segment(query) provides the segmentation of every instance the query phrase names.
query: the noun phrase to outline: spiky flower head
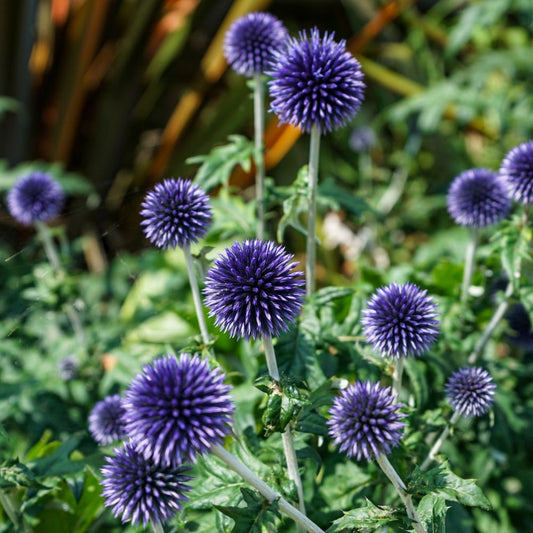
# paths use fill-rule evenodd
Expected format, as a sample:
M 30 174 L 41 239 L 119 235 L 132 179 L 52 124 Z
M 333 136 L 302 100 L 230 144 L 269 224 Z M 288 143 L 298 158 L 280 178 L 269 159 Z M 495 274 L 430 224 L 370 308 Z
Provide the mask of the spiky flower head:
M 161 524 L 166 522 L 182 509 L 184 501 L 189 500 L 185 494 L 191 487 L 185 484 L 193 477 L 183 474 L 190 469 L 183 467 L 167 467 L 156 464 L 146 459 L 142 454 L 137 451 L 131 442 L 126 442 L 123 447 L 115 448 L 115 456 L 106 458 L 106 462 L 101 471 L 103 478 L 101 482 L 106 506 L 110 507 L 115 517 L 120 517 L 123 523 L 129 521 L 134 525 L 139 524 L 145 526 L 149 523 Z
M 211 222 L 211 209 L 209 197 L 202 189 L 188 180 L 169 178 L 155 185 L 154 189 L 148 192 L 144 201 L 141 205 L 142 209 L 140 213 L 143 218 L 141 222 L 145 235 L 155 246 L 165 249 L 178 247 L 183 248 L 197 242 L 207 231 Z
M 388 454 L 392 448 L 399 444 L 405 424 L 402 420 L 406 415 L 398 411 L 403 406 L 395 402 L 397 395 L 392 392 L 390 387 L 382 387 L 377 383 L 367 381 L 351 384 L 335 399 L 332 407 L 329 411 L 331 417 L 328 422 L 330 435 L 341 452 L 345 452 L 348 457 L 356 457 L 357 461 L 364 457 L 369 460 L 381 453 Z
M 488 372 L 480 367 L 464 367 L 453 373 L 448 380 L 445 387 L 446 395 L 454 410 L 467 417 L 475 417 L 483 415 L 493 404 L 496 386 L 492 378 Z
M 207 452 L 213 445 L 221 443 L 223 437 L 229 433 L 234 407 L 229 392 L 232 387 L 224 384 L 225 374 L 218 368 L 210 368 L 208 361 L 192 355 L 181 353 L 178 360 L 175 355 L 169 355 L 158 358 L 150 364 L 143 367 L 142 373 L 136 376 L 126 393 L 125 405 L 126 409 L 126 429 L 133 443 L 146 459 L 165 466 L 177 466 L 185 462 L 194 462 L 197 455 Z
M 283 53 L 277 54 L 276 61 L 270 72 L 272 79 L 269 83 L 272 102 L 271 108 L 281 121 L 299 127 L 304 131 L 309 133 L 315 124 L 321 133 L 329 132 L 344 125 L 355 116 L 363 101 L 365 88 L 360 64 L 346 49 L 346 41 L 335 42 L 332 33 L 320 34 L 317 28 L 312 28 L 309 37 L 305 31 L 301 32 L 298 38 L 292 38 Z
M 210 309 L 210 316 L 215 317 L 215 324 L 233 337 L 258 338 L 262 336 L 275 336 L 288 329 L 290 323 L 294 322 L 303 304 L 303 282 L 300 273 L 293 271 L 297 264 L 292 261 L 293 256 L 287 253 L 283 247 L 272 242 L 259 240 L 250 240 L 242 242 L 237 242 L 216 258 L 206 276 L 204 293 L 206 306 Z
M 89 416 L 89 431 L 96 442 L 102 445 L 107 445 L 125 438 L 126 436 L 124 417 L 125 413 L 123 399 L 120 395 L 117 394 L 108 396 L 103 400 L 96 403 Z
M 506 181 L 511 197 L 516 201 L 523 204 L 529 204 L 533 203 L 533 141 L 529 141 L 518 145 L 508 152 L 503 161 L 499 172 Z
M 224 54 L 229 64 L 237 73 L 250 77 L 256 74 L 263 74 L 272 61 L 276 53 L 282 50 L 288 40 L 288 32 L 279 19 L 269 13 L 253 12 L 238 19 L 233 23 L 225 34 L 224 49 Z
M 367 152 L 375 145 L 377 140 L 375 131 L 371 128 L 366 126 L 363 126 L 358 128 L 354 129 L 350 135 L 348 143 L 352 150 L 358 153 L 362 153 Z
M 511 203 L 505 182 L 493 171 L 482 168 L 474 168 L 463 172 L 454 179 L 449 189 L 447 199 L 448 212 L 457 224 L 468 227 L 479 228 L 495 224 L 507 216 L 511 207 Z
M 9 192 L 7 196 L 7 203 L 10 214 L 20 223 L 26 225 L 32 225 L 38 222 L 45 222 L 57 216 L 63 208 L 65 201 L 65 194 L 59 183 L 48 173 L 38 171 L 34 171 L 19 178 Z
M 78 359 L 73 355 L 67 355 L 60 360 L 57 366 L 58 373 L 61 379 L 65 381 L 69 381 L 75 379 L 78 375 L 79 370 L 79 366 Z
M 427 296 L 427 291 L 421 289 L 413 283 L 399 284 L 394 283 L 378 289 L 367 304 L 367 309 L 362 311 L 363 317 L 361 321 L 366 338 L 381 355 L 393 358 L 404 358 L 410 355 L 416 356 L 425 352 L 436 339 L 439 325 L 437 307 L 431 296 Z

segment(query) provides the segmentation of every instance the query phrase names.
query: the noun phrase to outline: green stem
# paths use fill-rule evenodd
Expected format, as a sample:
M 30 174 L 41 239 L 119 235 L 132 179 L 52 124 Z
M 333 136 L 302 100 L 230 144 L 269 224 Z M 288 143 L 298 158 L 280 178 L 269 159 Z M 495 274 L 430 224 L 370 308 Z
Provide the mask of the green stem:
M 393 385 L 392 387 L 393 391 L 399 398 L 401 390 L 402 384 L 402 380 L 404 361 L 403 357 L 399 357 L 395 362 L 394 366 L 393 375 Z
M 315 291 L 316 285 L 315 271 L 316 267 L 316 201 L 318 182 L 318 168 L 320 144 L 320 131 L 315 124 L 311 130 L 310 141 L 310 149 L 308 170 L 309 176 L 309 205 L 307 229 L 306 271 L 306 293 L 308 297 Z
M 209 344 L 209 336 L 205 319 L 203 308 L 196 276 L 194 266 L 193 259 L 190 251 L 190 247 L 187 244 L 183 249 L 185 257 L 187 270 L 192 294 L 198 322 L 203 342 L 206 346 Z
M 254 77 L 254 132 L 255 152 L 254 157 L 256 169 L 256 193 L 258 222 L 257 235 L 258 239 L 264 239 L 265 233 L 265 189 L 264 176 L 265 172 L 264 163 L 264 142 L 263 138 L 264 134 L 264 83 L 261 75 L 257 73 Z
M 293 506 L 278 493 L 269 486 L 232 454 L 220 445 L 216 445 L 210 450 L 230 468 L 242 477 L 246 481 L 255 488 L 271 503 L 277 501 L 279 509 L 310 533 L 324 533 L 324 531 L 297 509 Z
M 426 470 L 431 463 L 435 458 L 436 455 L 449 434 L 453 426 L 457 421 L 460 417 L 460 413 L 457 411 L 455 411 L 452 417 L 432 447 L 428 455 L 420 467 L 421 472 L 422 471 Z
M 151 522 L 151 525 L 154 533 L 164 533 L 164 529 L 161 523 L 157 522 Z
M 468 298 L 468 293 L 471 283 L 473 275 L 475 263 L 475 255 L 478 239 L 478 228 L 471 228 L 471 238 L 467 247 L 466 254 L 462 285 L 461 298 L 461 303 L 465 304 Z

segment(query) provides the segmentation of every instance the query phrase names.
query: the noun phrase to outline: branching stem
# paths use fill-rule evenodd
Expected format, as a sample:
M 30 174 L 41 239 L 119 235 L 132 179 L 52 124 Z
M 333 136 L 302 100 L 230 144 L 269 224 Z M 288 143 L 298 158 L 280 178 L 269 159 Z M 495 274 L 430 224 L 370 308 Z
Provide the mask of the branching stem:
M 433 445 L 428 455 L 420 467 L 421 471 L 425 471 L 434 459 L 450 432 L 452 428 L 460 417 L 460 413 L 456 410 L 449 422 L 443 430 Z

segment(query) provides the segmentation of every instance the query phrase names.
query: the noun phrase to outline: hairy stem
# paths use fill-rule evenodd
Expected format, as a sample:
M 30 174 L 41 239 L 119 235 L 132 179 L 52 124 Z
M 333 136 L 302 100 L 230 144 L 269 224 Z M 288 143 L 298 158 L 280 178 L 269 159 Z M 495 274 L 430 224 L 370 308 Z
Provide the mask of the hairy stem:
M 259 73 L 254 76 L 254 132 L 255 152 L 254 157 L 256 169 L 256 175 L 255 179 L 258 221 L 257 234 L 258 239 L 264 239 L 265 233 L 265 188 L 264 147 L 264 93 L 265 89 L 263 79 Z
M 289 426 L 282 434 L 282 440 L 284 452 L 286 460 L 289 478 L 295 483 L 297 490 L 300 511 L 305 515 L 306 512 L 302 480 L 300 475 L 294 443 L 293 434 Z M 279 382 L 280 377 L 271 336 L 264 336 L 263 339 L 268 370 L 270 375 L 274 380 Z
M 468 293 L 471 283 L 473 275 L 475 263 L 475 255 L 478 239 L 478 228 L 471 228 L 471 238 L 467 247 L 465 261 L 465 265 L 463 275 L 461 295 L 461 303 L 465 304 L 468 298 Z
M 400 357 L 394 362 L 393 379 L 393 384 L 392 388 L 394 393 L 399 397 L 401 391 L 402 383 L 402 379 L 404 363 L 404 358 Z
M 306 271 L 306 293 L 308 297 L 315 291 L 316 285 L 315 273 L 316 265 L 316 240 L 315 236 L 316 228 L 316 201 L 318 182 L 318 167 L 320 143 L 320 132 L 315 124 L 311 130 L 309 163 L 308 167 L 309 177 L 309 205 L 307 229 Z
M 185 257 L 187 270 L 195 308 L 202 339 L 204 344 L 208 346 L 209 340 L 209 336 L 207 328 L 201 299 L 194 267 L 193 259 L 190 251 L 190 247 L 188 245 L 183 248 Z
M 292 505 L 241 462 L 232 454 L 220 445 L 216 445 L 211 450 L 215 455 L 225 462 L 227 466 L 233 470 L 238 474 L 246 481 L 255 488 L 270 502 L 277 501 L 280 510 L 285 514 L 310 533 L 324 533 L 324 531 Z
M 427 533 L 426 529 L 420 521 L 417 514 L 410 494 L 407 493 L 405 484 L 385 455 L 380 453 L 376 457 L 377 462 L 394 487 L 403 502 L 407 512 L 408 517 L 413 521 L 413 529 L 418 533 Z
M 435 458 L 441 447 L 444 442 L 449 434 L 451 429 L 460 417 L 460 413 L 457 411 L 455 411 L 451 419 L 433 445 L 428 455 L 420 467 L 421 472 L 422 471 L 426 470 L 431 463 Z

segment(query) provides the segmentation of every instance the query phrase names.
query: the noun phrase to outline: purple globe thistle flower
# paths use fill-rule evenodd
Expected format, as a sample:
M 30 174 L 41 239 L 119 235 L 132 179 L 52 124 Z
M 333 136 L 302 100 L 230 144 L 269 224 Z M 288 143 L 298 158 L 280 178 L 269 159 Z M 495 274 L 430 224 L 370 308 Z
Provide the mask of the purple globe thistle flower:
M 511 196 L 514 200 L 523 204 L 529 204 L 533 203 L 533 140 L 519 145 L 508 152 L 503 161 L 500 170 L 500 174 L 506 181 Z
M 349 145 L 352 150 L 358 153 L 368 152 L 376 143 L 376 135 L 373 129 L 367 126 L 363 126 L 353 130 L 349 138 Z
M 250 77 L 257 74 L 262 74 L 271 63 L 276 53 L 282 49 L 288 40 L 288 33 L 280 20 L 268 13 L 254 12 L 237 19 L 230 27 L 225 35 L 224 48 L 224 54 L 229 64 L 237 73 Z
M 497 174 L 490 170 L 481 168 L 475 168 L 463 172 L 454 179 L 449 189 L 447 200 L 449 214 L 457 224 L 464 226 L 478 228 L 489 226 L 494 224 L 506 217 L 511 207 L 511 203 L 505 183 Z
M 193 477 L 183 474 L 190 469 L 183 467 L 167 467 L 159 465 L 145 459 L 143 455 L 137 451 L 131 442 L 126 442 L 123 447 L 115 448 L 115 457 L 106 457 L 106 463 L 101 470 L 103 478 L 101 482 L 106 506 L 110 507 L 115 517 L 120 517 L 123 523 L 129 521 L 134 525 L 141 523 L 144 527 L 149 523 L 163 523 L 167 521 L 182 509 L 183 502 L 189 500 L 185 494 L 191 487 L 185 484 Z
M 438 314 L 436 310 L 436 305 L 426 291 L 411 283 L 400 285 L 394 283 L 378 289 L 367 304 L 367 309 L 363 311 L 363 317 L 361 321 L 365 335 L 375 350 L 388 357 L 395 358 L 404 358 L 410 355 L 416 356 L 425 352 L 436 339 L 438 332 Z
M 103 446 L 124 439 L 127 435 L 125 429 L 125 423 L 124 418 L 125 412 L 124 401 L 120 395 L 116 394 L 107 397 L 103 400 L 96 403 L 89 416 L 89 431 L 96 442 Z
M 469 417 L 471 416 L 475 417 L 483 415 L 492 405 L 496 387 L 490 374 L 485 370 L 479 367 L 464 367 L 453 373 L 448 380 L 445 389 L 446 395 L 455 411 L 462 415 Z
M 79 370 L 79 364 L 77 358 L 73 355 L 67 355 L 59 361 L 57 368 L 60 378 L 65 381 L 69 381 L 74 379 L 77 377 Z
M 269 73 L 273 78 L 269 83 L 272 101 L 271 105 L 272 111 L 276 113 L 281 122 L 298 126 L 304 131 L 309 133 L 315 124 L 321 133 L 329 132 L 346 124 L 358 112 L 364 97 L 364 82 L 360 64 L 346 49 L 346 44 L 344 40 L 337 42 L 333 40 L 333 34 L 320 35 L 318 28 L 313 28 L 309 38 L 304 30 L 297 39 L 290 39 L 287 48 L 276 56 L 276 62 Z
M 211 210 L 209 197 L 203 190 L 188 180 L 169 178 L 155 185 L 154 189 L 148 192 L 144 201 L 141 205 L 142 209 L 140 213 L 143 218 L 141 222 L 146 237 L 155 245 L 160 248 L 166 249 L 178 247 L 183 248 L 197 242 L 207 231 L 211 221 Z
M 395 402 L 397 395 L 393 393 L 390 387 L 382 387 L 377 383 L 367 381 L 354 383 L 346 389 L 335 399 L 332 407 L 329 411 L 331 418 L 328 422 L 330 435 L 341 452 L 345 452 L 348 457 L 355 457 L 358 461 L 363 457 L 370 461 L 372 457 L 382 453 L 388 454 L 392 448 L 398 445 L 402 435 L 402 429 L 406 425 L 402 420 L 406 415 L 397 411 L 403 406 Z
M 214 445 L 222 442 L 222 438 L 229 433 L 234 407 L 228 392 L 232 388 L 224 383 L 225 374 L 218 368 L 211 369 L 207 361 L 196 356 L 181 353 L 178 360 L 174 355 L 159 358 L 144 367 L 142 373 L 135 378 L 126 393 L 126 429 L 133 443 L 146 459 L 165 466 L 177 466 L 187 461 L 194 462 L 196 455 L 205 453 Z
M 58 182 L 54 180 L 50 174 L 38 171 L 34 171 L 19 178 L 7 195 L 7 203 L 10 214 L 20 223 L 26 225 L 31 225 L 37 222 L 45 222 L 57 216 L 63 208 L 65 201 L 65 194 Z
M 249 240 L 241 243 L 237 242 L 216 258 L 214 264 L 207 273 L 204 292 L 206 306 L 210 308 L 210 316 L 215 317 L 215 324 L 234 337 L 257 338 L 263 336 L 275 336 L 288 329 L 290 323 L 294 322 L 303 304 L 303 281 L 298 272 L 293 271 L 296 265 L 292 260 L 293 256 L 285 251 L 283 247 L 272 242 L 257 240 Z

